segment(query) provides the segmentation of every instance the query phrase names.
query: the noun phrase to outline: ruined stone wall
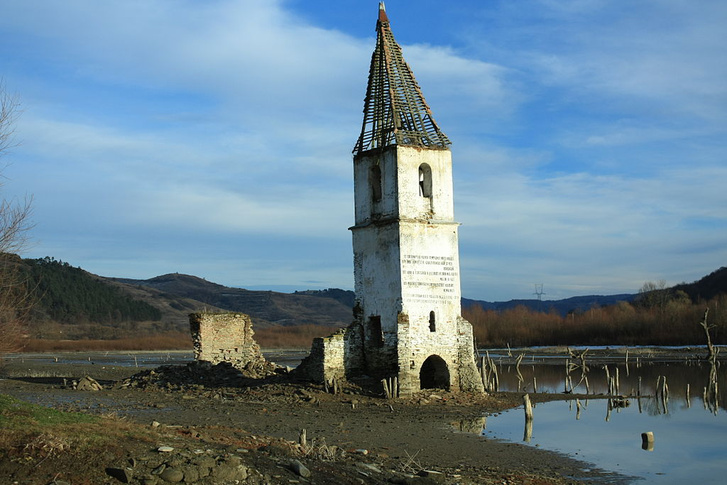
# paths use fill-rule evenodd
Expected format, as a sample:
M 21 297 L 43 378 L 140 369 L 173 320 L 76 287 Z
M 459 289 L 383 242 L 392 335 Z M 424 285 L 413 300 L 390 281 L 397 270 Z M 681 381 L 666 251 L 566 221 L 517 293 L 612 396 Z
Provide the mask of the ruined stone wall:
M 227 362 L 240 369 L 265 362 L 259 346 L 253 339 L 254 332 L 252 328 L 252 322 L 249 316 L 241 313 L 194 313 L 189 315 L 191 332 L 193 341 L 195 359 L 199 361 L 206 361 L 215 364 L 222 362 Z
M 340 381 L 345 379 L 345 362 L 344 352 L 345 344 L 344 339 L 345 329 L 342 329 L 329 336 L 316 338 L 312 342 L 311 352 L 295 370 L 297 374 L 318 383 L 331 382 L 334 378 Z
M 474 344 L 473 329 L 471 323 L 461 317 L 458 320 L 458 344 L 459 354 L 458 358 L 459 364 L 459 387 L 461 391 L 468 392 L 476 392 L 480 393 L 484 392 L 484 386 L 477 365 L 477 357 Z

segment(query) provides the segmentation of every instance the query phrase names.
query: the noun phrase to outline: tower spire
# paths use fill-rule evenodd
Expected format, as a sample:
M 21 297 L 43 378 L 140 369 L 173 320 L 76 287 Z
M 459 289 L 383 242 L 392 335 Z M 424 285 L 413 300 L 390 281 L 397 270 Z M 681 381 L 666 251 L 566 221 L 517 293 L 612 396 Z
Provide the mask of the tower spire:
M 413 146 L 441 149 L 446 149 L 451 143 L 435 122 L 430 109 L 409 66 L 404 59 L 400 47 L 394 38 L 386 12 L 384 2 L 380 2 L 378 19 L 376 28 L 377 34 L 376 46 L 371 59 L 367 89 L 364 105 L 364 116 L 361 133 L 354 149 L 354 155 L 370 150 L 394 145 Z

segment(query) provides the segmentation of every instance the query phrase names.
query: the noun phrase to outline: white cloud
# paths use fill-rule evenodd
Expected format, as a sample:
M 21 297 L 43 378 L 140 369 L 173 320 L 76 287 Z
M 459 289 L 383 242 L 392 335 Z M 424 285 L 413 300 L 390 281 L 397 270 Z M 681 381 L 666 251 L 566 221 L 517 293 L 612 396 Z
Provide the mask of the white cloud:
M 533 51 L 524 59 L 536 68 L 545 81 L 569 89 L 571 93 L 582 93 L 579 102 L 587 102 L 587 98 L 595 94 L 598 100 L 607 96 L 611 103 L 618 102 L 621 109 L 647 109 L 656 116 L 681 114 L 699 118 L 722 119 L 726 107 L 727 87 L 723 81 L 727 75 L 723 46 L 727 41 L 727 32 L 724 28 L 727 17 L 727 6 L 721 2 L 702 2 L 697 6 L 687 2 L 642 1 L 634 3 L 627 12 L 615 4 L 604 4 L 598 10 L 599 15 L 584 16 L 569 23 L 561 33 L 563 46 L 553 51 Z

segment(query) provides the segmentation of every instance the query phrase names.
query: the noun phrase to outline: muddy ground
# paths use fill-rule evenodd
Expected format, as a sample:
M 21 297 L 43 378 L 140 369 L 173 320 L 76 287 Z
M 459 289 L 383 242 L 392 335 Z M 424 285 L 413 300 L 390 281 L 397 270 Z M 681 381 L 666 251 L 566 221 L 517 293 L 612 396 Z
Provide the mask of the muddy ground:
M 0 462 L 0 483 L 141 483 L 148 485 L 171 483 L 178 478 L 185 483 L 311 483 L 315 484 L 386 483 L 508 484 L 625 483 L 629 480 L 557 454 L 524 445 L 491 440 L 480 435 L 487 416 L 522 404 L 522 394 L 510 393 L 476 396 L 426 390 L 408 399 L 385 400 L 364 385 L 350 385 L 334 396 L 321 387 L 297 381 L 282 373 L 263 379 L 247 378 L 230 369 L 201 369 L 191 365 L 164 366 L 153 370 L 83 364 L 42 364 L 12 361 L 0 369 L 0 393 L 64 410 L 112 415 L 158 430 L 157 443 L 119 443 L 115 450 L 99 450 L 86 456 L 58 454 L 40 464 L 24 465 L 17 460 Z M 73 381 L 88 375 L 104 386 L 100 391 L 73 390 Z M 570 396 L 536 394 L 535 401 L 574 398 Z M 306 446 L 300 446 L 301 430 L 305 430 Z M 234 464 L 238 474 L 222 474 Z M 170 446 L 174 452 L 159 452 L 159 446 Z

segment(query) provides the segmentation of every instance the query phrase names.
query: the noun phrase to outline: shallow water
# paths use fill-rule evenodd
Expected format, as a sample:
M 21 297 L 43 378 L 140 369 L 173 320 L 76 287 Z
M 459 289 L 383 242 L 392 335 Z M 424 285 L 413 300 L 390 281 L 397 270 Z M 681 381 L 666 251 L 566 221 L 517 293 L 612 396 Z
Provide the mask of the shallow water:
M 483 436 L 526 443 L 533 446 L 564 453 L 604 469 L 639 478 L 638 483 L 658 484 L 695 482 L 700 483 L 722 483 L 727 474 L 727 412 L 714 414 L 705 410 L 700 399 L 692 400 L 692 408 L 687 408 L 684 402 L 669 401 L 669 414 L 659 414 L 653 411 L 657 406 L 653 399 L 642 399 L 642 413 L 635 403 L 626 408 L 611 411 L 607 421 L 608 400 L 602 399 L 582 402 L 578 420 L 576 401 L 540 403 L 533 410 L 532 434 L 529 441 L 524 441 L 526 430 L 523 408 L 487 418 Z M 643 450 L 641 432 L 651 431 L 654 435 L 653 450 Z
M 527 428 L 523 407 L 497 415 L 488 417 L 482 434 L 487 437 L 525 443 L 534 446 L 563 453 L 592 464 L 597 467 L 635 477 L 634 483 L 663 484 L 696 482 L 701 484 L 724 483 L 727 478 L 727 415 L 720 392 L 716 400 L 703 400 L 704 389 L 709 381 L 711 367 L 704 362 L 684 359 L 673 359 L 665 362 L 653 361 L 628 366 L 624 363 L 594 363 L 590 365 L 588 389 L 595 398 L 537 404 L 533 410 L 532 429 Z M 551 360 L 519 365 L 520 377 L 512 363 L 500 366 L 501 390 L 523 391 L 532 394 L 536 386 L 540 392 L 562 392 L 565 387 L 565 365 L 555 365 Z M 616 407 L 603 396 L 607 390 L 606 365 L 610 376 L 619 375 L 620 387 L 619 394 L 628 395 L 626 407 Z M 586 387 L 578 372 L 571 372 L 575 393 L 586 393 Z M 668 400 L 654 397 L 665 378 L 668 384 Z M 726 389 L 725 372 L 717 367 L 718 389 Z M 643 432 L 653 432 L 654 440 L 651 447 L 642 440 Z

